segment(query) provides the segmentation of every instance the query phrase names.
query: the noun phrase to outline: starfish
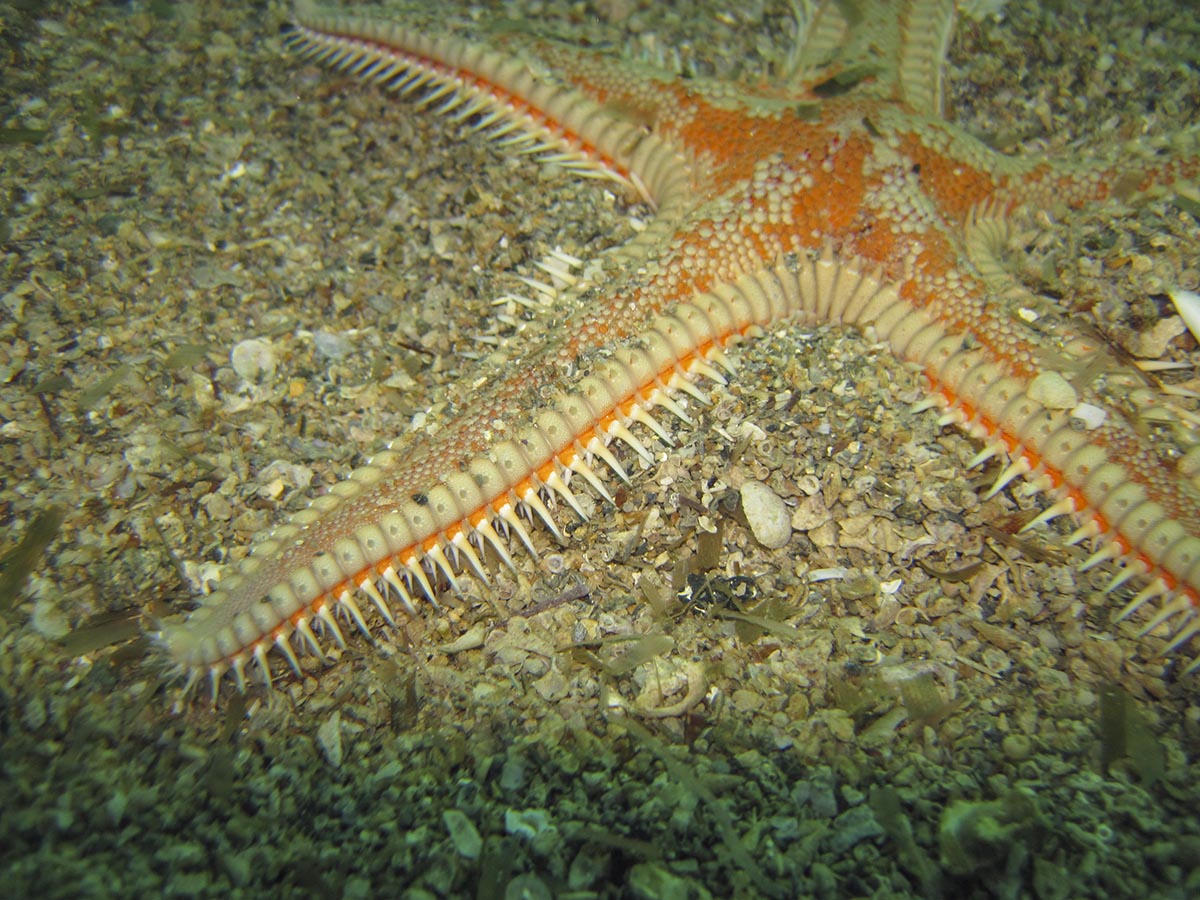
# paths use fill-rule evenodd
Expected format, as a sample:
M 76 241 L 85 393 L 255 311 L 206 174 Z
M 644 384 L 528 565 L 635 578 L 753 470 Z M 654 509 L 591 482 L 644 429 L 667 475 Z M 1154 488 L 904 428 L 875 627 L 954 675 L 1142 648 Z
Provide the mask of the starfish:
M 299 674 L 298 650 L 323 657 L 321 638 L 345 645 L 340 619 L 370 634 L 366 606 L 394 626 L 399 606 L 411 616 L 422 599 L 436 603 L 440 582 L 457 591 L 465 577 L 488 583 L 492 557 L 512 567 L 515 547 L 537 554 L 532 520 L 566 542 L 555 508 L 562 501 L 582 517 L 579 482 L 608 502 L 612 479 L 629 480 L 629 455 L 653 464 L 652 439 L 669 444 L 674 420 L 691 425 L 690 409 L 735 371 L 725 350 L 779 322 L 839 323 L 860 329 L 922 373 L 930 405 L 982 443 L 976 464 L 998 455 L 1008 460 L 991 493 L 1024 475 L 1052 499 L 1031 526 L 1068 514 L 1078 521 L 1072 542 L 1094 541 L 1085 568 L 1114 560 L 1113 592 L 1135 577 L 1145 586 L 1124 605 L 1123 616 L 1156 601 L 1147 629 L 1169 629 L 1172 650 L 1200 631 L 1200 449 L 1179 447 L 1167 428 L 1142 417 L 1129 396 L 1145 377 L 1086 329 L 1067 327 L 1048 337 L 1020 314 L 1029 295 L 1000 265 L 1011 230 L 1026 210 L 1139 198 L 1196 182 L 1200 165 L 1194 142 L 1115 162 L 1056 161 L 1002 156 L 943 118 L 942 62 L 956 12 L 951 0 L 863 4 L 861 22 L 847 19 L 844 4 L 824 3 L 809 16 L 785 78 L 759 87 L 681 78 L 645 65 L 519 33 L 498 33 L 481 46 L 419 19 L 393 24 L 298 10 L 288 41 L 297 53 L 433 110 L 504 150 L 619 185 L 653 206 L 656 215 L 633 240 L 587 268 L 561 256 L 546 262 L 553 284 L 532 284 L 535 292 L 555 300 L 540 341 L 480 370 L 434 430 L 406 436 L 262 540 L 186 618 L 158 622 L 155 636 L 190 684 L 209 676 L 214 698 L 227 674 L 245 691 L 250 667 L 270 687 L 275 651 Z

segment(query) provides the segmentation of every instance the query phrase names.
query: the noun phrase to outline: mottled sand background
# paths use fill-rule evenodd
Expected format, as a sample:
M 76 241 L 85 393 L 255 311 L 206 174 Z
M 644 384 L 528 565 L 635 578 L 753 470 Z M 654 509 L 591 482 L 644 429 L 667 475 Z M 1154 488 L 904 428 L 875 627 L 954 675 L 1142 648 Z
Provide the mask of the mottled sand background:
M 565 509 L 571 544 L 530 560 L 397 632 L 377 629 L 378 648 L 357 637 L 333 667 L 290 682 L 276 699 L 178 710 L 136 645 L 108 649 L 97 616 L 182 609 L 218 563 L 412 426 L 425 427 L 461 397 L 475 357 L 528 341 L 544 326 L 491 301 L 554 247 L 584 258 L 625 239 L 648 212 L 598 186 L 512 160 L 391 99 L 285 57 L 279 36 L 288 8 L 280 3 L 0 3 L 0 554 L 17 547 L 41 512 L 61 509 L 61 529 L 40 554 L 14 608 L 0 608 L 0 894 L 17 897 L 664 897 L 744 896 L 1181 897 L 1200 894 L 1200 712 L 1197 683 L 1109 621 L 1118 604 L 1095 600 L 1106 573 L 1078 574 L 1082 551 L 1062 549 L 1066 525 L 1014 540 L 1007 535 L 1040 501 L 1017 489 L 980 503 L 993 472 L 964 471 L 976 446 L 907 407 L 920 396 L 917 379 L 862 336 L 825 329 L 782 330 L 737 354 L 744 371 L 663 461 L 579 526 Z M 1012 152 L 1107 153 L 1196 126 L 1200 87 L 1196 7 L 1189 3 L 1010 2 L 962 22 L 952 53 L 950 107 L 959 122 Z M 1172 196 L 1142 209 L 1032 218 L 1011 259 L 1025 284 L 1100 324 L 1129 350 L 1194 361 L 1197 343 L 1174 322 L 1164 287 L 1200 288 L 1197 207 Z M 486 24 L 501 10 L 557 33 L 659 55 L 690 72 L 723 77 L 764 71 L 790 34 L 786 2 L 450 2 L 451 14 Z M 761 604 L 742 620 L 683 607 L 671 586 L 704 531 L 720 527 L 702 551 L 718 576 L 751 578 Z M 717 501 L 751 478 L 796 501 L 799 531 L 782 551 L 765 551 Z M 806 570 L 845 567 L 845 578 L 808 585 Z M 572 652 L 571 643 L 625 633 L 633 638 Z

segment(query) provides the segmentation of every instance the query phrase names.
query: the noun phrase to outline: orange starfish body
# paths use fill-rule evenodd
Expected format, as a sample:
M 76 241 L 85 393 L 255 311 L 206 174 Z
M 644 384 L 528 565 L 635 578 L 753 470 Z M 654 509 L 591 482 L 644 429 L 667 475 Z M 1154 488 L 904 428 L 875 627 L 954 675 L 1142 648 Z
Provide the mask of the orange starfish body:
M 342 644 L 339 618 L 367 630 L 362 605 L 394 622 L 393 601 L 409 610 L 443 578 L 456 588 L 464 570 L 486 582 L 485 550 L 512 564 L 506 531 L 534 550 L 521 511 L 562 537 L 543 499 L 556 494 L 582 514 L 570 485 L 577 475 L 608 500 L 604 467 L 625 479 L 613 440 L 649 460 L 645 430 L 666 441 L 665 414 L 689 421 L 684 394 L 705 403 L 704 382 L 724 380 L 722 350 L 760 327 L 785 320 L 846 323 L 865 330 L 923 372 L 933 404 L 983 442 L 980 460 L 1001 452 L 1011 461 L 992 491 L 1025 473 L 1056 498 L 1040 520 L 1071 512 L 1099 548 L 1087 564 L 1120 559 L 1114 587 L 1132 576 L 1149 576 L 1128 612 L 1151 598 L 1163 598 L 1155 624 L 1168 623 L 1178 646 L 1199 629 L 1193 611 L 1200 594 L 1200 496 L 1191 476 L 1200 465 L 1145 427 L 1135 428 L 1124 398 L 1132 377 L 1123 361 L 1085 366 L 1106 352 L 1084 334 L 1062 335 L 1052 348 L 996 297 L 1015 288 L 996 264 L 1012 218 L 1021 209 L 1130 197 L 1197 178 L 1200 162 L 1193 148 L 1166 152 L 1139 163 L 1064 165 L 1002 157 L 940 118 L 940 68 L 954 4 L 910 1 L 891 22 L 891 45 L 867 78 L 836 97 L 802 87 L 754 90 L 672 77 L 602 55 L 518 36 L 502 36 L 485 47 L 421 28 L 300 13 L 290 43 L 303 55 L 440 110 L 504 147 L 628 185 L 654 204 L 657 216 L 613 258 L 570 320 L 501 371 L 484 371 L 472 405 L 449 416 L 437 433 L 381 454 L 256 546 L 187 619 L 162 623 L 158 635 L 173 662 L 192 677 L 211 675 L 214 693 L 227 672 L 243 689 L 251 662 L 269 685 L 272 648 L 299 670 L 295 650 L 322 651 L 314 626 Z M 830 3 L 811 25 L 803 78 L 829 85 L 840 63 L 821 47 L 848 30 Z

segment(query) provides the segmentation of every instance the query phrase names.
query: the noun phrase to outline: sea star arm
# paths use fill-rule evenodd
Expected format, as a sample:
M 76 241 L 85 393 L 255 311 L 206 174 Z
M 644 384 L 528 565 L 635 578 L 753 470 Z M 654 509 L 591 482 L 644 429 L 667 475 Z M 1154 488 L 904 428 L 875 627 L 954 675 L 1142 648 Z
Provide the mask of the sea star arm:
M 653 222 L 548 338 L 476 378 L 471 398 L 432 437 L 403 439 L 258 544 L 187 620 L 162 622 L 158 636 L 177 667 L 192 676 L 210 675 L 215 693 L 226 671 L 242 689 L 251 661 L 269 684 L 272 647 L 298 669 L 295 641 L 320 655 L 314 620 L 337 642 L 343 641 L 337 614 L 367 630 L 360 600 L 394 621 L 393 603 L 436 598 L 435 579 L 456 585 L 460 565 L 486 580 L 485 549 L 511 563 L 505 530 L 536 552 L 519 509 L 560 533 L 542 498 L 549 491 L 579 510 L 568 481 L 577 474 L 604 495 L 601 462 L 621 478 L 626 472 L 608 445 L 615 439 L 650 460 L 636 425 L 665 438 L 662 412 L 688 419 L 673 395 L 683 391 L 702 397 L 701 380 L 720 380 L 721 350 L 766 325 L 790 319 L 851 324 L 866 329 L 925 374 L 932 396 L 965 428 L 1013 459 L 1007 474 L 1040 475 L 1105 543 L 1101 552 L 1125 557 L 1180 602 L 1166 608 L 1190 613 L 1200 590 L 1200 502 L 1187 474 L 1132 424 L 1111 391 L 1045 364 L 1046 346 L 1012 320 L 971 258 L 986 214 L 1003 219 L 1051 185 L 1087 201 L 1103 178 L 1000 157 L 957 129 L 910 107 L 901 96 L 853 95 L 820 103 L 682 80 L 524 36 L 499 38 L 486 48 L 436 30 L 302 14 L 292 43 L 302 53 L 466 122 L 501 145 L 629 185 L 658 206 Z M 1197 170 L 1187 156 L 1146 173 L 1153 178 L 1189 178 Z M 1080 430 L 1071 414 L 1086 399 L 1107 413 L 1099 424 Z
M 1142 383 L 1128 365 L 1082 335 L 1063 334 L 1053 343 L 1027 324 L 993 287 L 978 267 L 978 234 L 1027 210 L 1080 206 L 1115 198 L 1130 202 L 1165 190 L 1194 189 L 1200 168 L 1195 142 L 1184 138 L 1161 154 L 1141 158 L 1130 152 L 1117 162 L 1067 163 L 1003 158 L 948 124 L 924 120 L 894 108 L 875 111 L 873 129 L 880 137 L 862 171 L 871 188 L 860 201 L 860 225 L 846 234 L 843 247 L 846 257 L 875 260 L 898 285 L 903 300 L 873 324 L 898 355 L 922 367 L 934 397 L 949 411 L 946 416 L 1012 459 L 993 491 L 1024 473 L 1059 496 L 1051 511 L 1076 513 L 1083 523 L 1075 538 L 1098 537 L 1101 543 L 1087 564 L 1114 557 L 1128 563 L 1128 572 L 1154 575 L 1151 585 L 1128 605 L 1126 614 L 1151 597 L 1167 595 L 1164 612 L 1178 615 L 1176 646 L 1195 632 L 1194 609 L 1200 592 L 1200 491 L 1194 479 L 1196 453 L 1179 448 L 1166 428 L 1148 426 L 1131 400 L 1131 386 Z
M 844 89 L 846 80 L 870 80 L 869 92 L 873 96 L 893 100 L 922 115 L 937 117 L 943 114 L 944 63 L 957 9 L 956 0 L 866 0 L 852 4 L 831 0 L 816 4 L 800 2 L 798 20 L 799 40 L 782 75 L 793 85 L 807 90 L 818 84 L 835 84 Z
M 1024 210 L 1082 205 L 1111 199 L 1136 200 L 1164 190 L 1194 188 L 1200 169 L 1194 142 L 1184 140 L 1161 155 L 1139 160 L 1133 153 L 1118 162 L 1055 164 L 1047 161 L 1017 162 L 999 156 L 942 123 L 905 123 L 902 116 L 890 113 L 878 117 L 900 164 L 890 167 L 889 199 L 877 218 L 891 223 L 890 231 L 921 235 L 918 240 L 896 242 L 896 257 L 886 228 L 852 239 L 858 251 L 908 273 L 901 277 L 902 295 L 919 315 L 886 334 L 894 351 L 922 367 L 934 396 L 948 409 L 947 421 L 954 421 L 1012 459 L 993 492 L 1017 475 L 1028 474 L 1059 497 L 1047 515 L 1075 512 L 1083 523 L 1075 538 L 1098 537 L 1100 546 L 1085 565 L 1116 557 L 1127 564 L 1127 573 L 1151 574 L 1154 580 L 1125 609 L 1126 615 L 1151 597 L 1169 597 L 1152 625 L 1177 614 L 1174 647 L 1196 632 L 1194 614 L 1200 582 L 1200 490 L 1194 478 L 1196 452 L 1179 448 L 1166 428 L 1149 426 L 1131 400 L 1131 388 L 1141 382 L 1126 364 L 1083 335 L 1064 335 L 1050 344 L 993 291 L 974 263 L 972 238 L 988 224 L 1004 223 Z

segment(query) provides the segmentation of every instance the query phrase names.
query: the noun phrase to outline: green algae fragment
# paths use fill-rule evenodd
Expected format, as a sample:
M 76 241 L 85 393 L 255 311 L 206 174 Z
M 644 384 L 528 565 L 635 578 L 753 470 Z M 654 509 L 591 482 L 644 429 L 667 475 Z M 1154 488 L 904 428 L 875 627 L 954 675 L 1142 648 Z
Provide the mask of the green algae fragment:
M 120 364 L 112 373 L 89 385 L 82 390 L 79 396 L 79 405 L 81 409 L 88 410 L 93 407 L 131 374 L 133 370 L 128 364 Z
M 641 900 L 686 900 L 693 895 L 687 881 L 673 873 L 663 865 L 643 862 L 633 866 L 628 875 L 628 886 L 632 896 Z
M 883 709 L 891 708 L 894 704 L 892 688 L 881 678 L 873 675 L 857 678 L 850 672 L 845 679 L 831 680 L 830 689 L 833 705 L 847 713 L 856 720 L 856 725 L 861 724 L 867 714 Z
M 843 69 L 827 80 L 814 86 L 813 93 L 820 97 L 833 97 L 843 95 L 862 82 L 878 75 L 881 70 L 879 66 L 868 63 L 863 63 Z
M 21 128 L 0 128 L 0 144 L 5 145 L 27 144 L 32 145 L 40 144 L 45 138 L 49 132 L 45 129 Z
M 129 610 L 102 613 L 93 617 L 73 630 L 61 640 L 64 648 L 71 656 L 81 656 L 129 640 L 133 640 L 141 635 L 141 627 L 137 613 Z
M 213 798 L 223 803 L 229 803 L 235 795 L 237 776 L 233 750 L 230 746 L 214 746 L 201 781 Z
M 943 867 L 954 875 L 965 876 L 987 870 L 1003 872 L 1017 870 L 1029 855 L 1028 840 L 1039 816 L 1034 795 L 1027 790 L 1015 789 L 996 801 L 955 801 L 944 809 L 939 825 L 938 839 Z
M 936 863 L 916 842 L 909 819 L 904 812 L 899 794 L 895 789 L 887 786 L 875 786 L 870 792 L 868 803 L 880 825 L 896 846 L 900 864 L 920 882 L 922 896 L 935 900 L 942 896 L 941 873 Z
M 174 349 L 166 358 L 163 363 L 164 368 L 171 370 L 185 368 L 189 368 L 206 360 L 208 349 L 208 345 L 196 344 L 182 344 Z
M 121 137 L 134 132 L 134 125 L 127 121 L 113 118 L 107 115 L 92 111 L 82 113 L 79 118 L 79 125 L 87 131 L 95 141 L 107 136 Z M 103 190 L 103 188 L 86 190 Z
M 506 885 L 504 893 L 504 900 L 553 900 L 554 894 L 541 878 L 532 873 L 523 873 L 515 877 Z
M 572 833 L 578 840 L 585 841 L 587 845 L 594 845 L 599 848 L 614 849 L 631 858 L 639 860 L 658 860 L 663 858 L 663 850 L 655 843 L 628 837 L 598 826 L 584 823 L 573 828 Z
M 27 577 L 40 562 L 46 548 L 57 535 L 63 520 L 63 509 L 52 506 L 38 514 L 29 524 L 16 546 L 0 558 L 0 610 L 12 609 L 16 604 Z
M 1115 763 L 1126 759 L 1143 784 L 1148 787 L 1158 781 L 1165 773 L 1166 761 L 1164 749 L 1128 694 L 1114 683 L 1100 692 L 1100 714 L 1099 723 L 1102 769 L 1107 772 Z
M 636 669 L 654 659 L 664 656 L 673 649 L 675 644 L 674 640 L 664 634 L 647 634 L 638 638 L 631 649 L 621 657 L 613 661 L 610 665 L 610 671 L 615 675 L 623 675 Z
M 1033 861 L 1033 869 L 1032 882 L 1035 896 L 1041 900 L 1067 900 L 1072 894 L 1072 884 L 1071 873 L 1058 862 L 1040 857 L 1036 857 Z
M 943 719 L 960 705 L 957 701 L 947 701 L 942 695 L 932 674 L 927 672 L 914 677 L 902 680 L 899 685 L 902 702 L 910 721 L 920 727 L 927 726 L 934 727 Z
M 54 374 L 41 379 L 30 388 L 31 393 L 38 394 L 56 394 L 70 388 L 72 384 L 70 380 L 67 376 L 60 374 Z
M 1126 755 L 1126 735 L 1127 697 L 1118 687 L 1111 685 L 1101 692 L 1099 703 L 1099 725 L 1101 748 L 1101 767 L 1105 771 Z
M 715 569 L 720 565 L 724 552 L 723 528 L 724 522 L 718 519 L 715 532 L 699 532 L 697 536 L 697 550 L 694 558 L 696 571 L 703 572 Z
M 733 620 L 735 624 L 735 632 L 739 640 L 744 643 L 753 643 L 766 634 L 789 641 L 798 642 L 803 635 L 799 629 L 776 620 L 770 616 L 754 615 L 730 611 L 721 611 L 714 614 L 714 618 Z M 768 609 L 768 611 L 781 615 L 776 610 Z
M 782 886 L 773 882 L 746 847 L 737 829 L 733 815 L 721 800 L 697 777 L 692 768 L 663 745 L 644 727 L 631 718 L 621 718 L 621 725 L 635 741 L 659 760 L 670 775 L 684 788 L 701 799 L 719 834 L 726 850 L 742 872 L 764 897 L 781 897 L 787 895 Z

